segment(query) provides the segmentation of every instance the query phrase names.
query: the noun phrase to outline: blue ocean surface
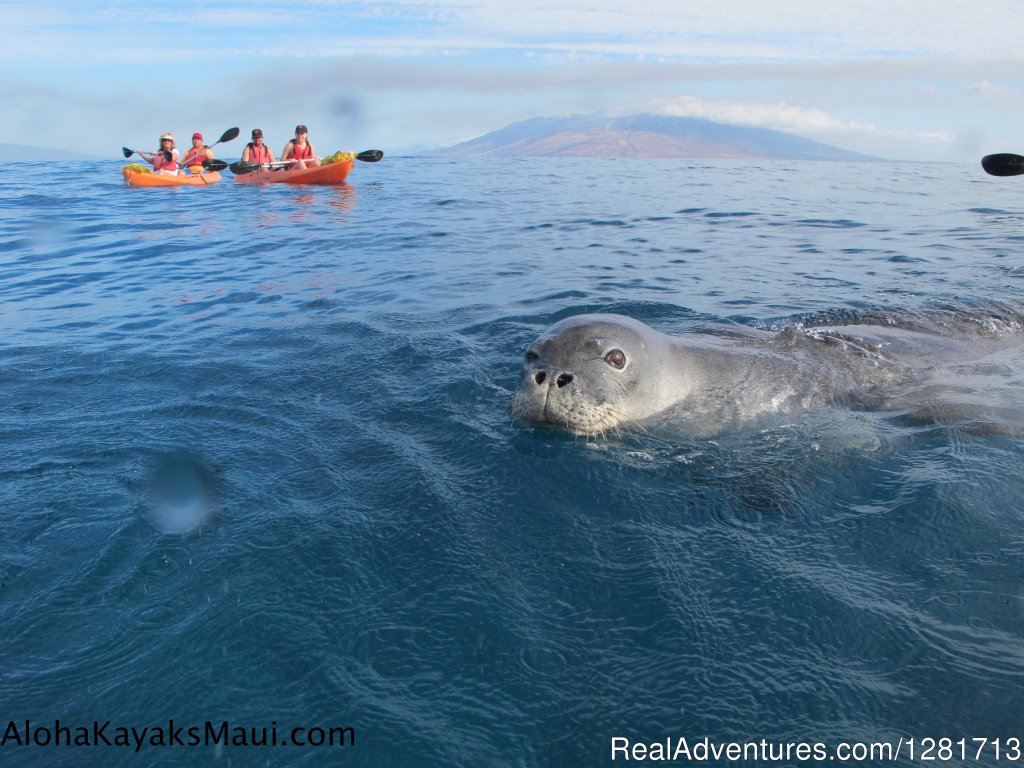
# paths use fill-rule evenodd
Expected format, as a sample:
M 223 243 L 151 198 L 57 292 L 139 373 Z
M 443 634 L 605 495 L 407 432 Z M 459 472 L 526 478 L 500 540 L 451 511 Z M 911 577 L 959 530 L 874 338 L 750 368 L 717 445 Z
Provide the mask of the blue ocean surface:
M 907 765 L 967 754 L 964 764 L 1002 766 L 1024 746 L 1024 418 L 1024 361 L 1013 353 L 959 370 L 948 392 L 998 417 L 983 424 L 952 412 L 929 422 L 833 407 L 761 428 L 727 425 L 712 438 L 649 429 L 586 437 L 514 421 L 508 408 L 526 346 L 554 321 L 583 312 L 619 312 L 681 337 L 722 322 L 766 329 L 871 316 L 891 321 L 946 312 L 985 324 L 989 306 L 1013 317 L 1024 303 L 1024 180 L 987 178 L 978 167 L 940 164 L 563 159 L 483 160 L 388 157 L 355 167 L 347 185 L 333 188 L 236 185 L 146 190 L 122 185 L 118 162 L 0 165 L 0 722 L 3 766 L 159 765 L 561 768 L 639 763 L 614 746 L 762 744 L 891 745 L 892 762 L 877 752 L 857 764 Z M 713 764 L 808 764 L 777 752 Z

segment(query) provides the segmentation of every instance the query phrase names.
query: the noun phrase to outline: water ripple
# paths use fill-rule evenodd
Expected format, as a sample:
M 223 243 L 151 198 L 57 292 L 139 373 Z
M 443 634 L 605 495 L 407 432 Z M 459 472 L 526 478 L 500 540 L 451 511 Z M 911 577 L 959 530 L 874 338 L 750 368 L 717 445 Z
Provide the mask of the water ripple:
M 871 414 L 842 409 L 702 440 L 657 429 L 588 439 L 518 424 L 506 411 L 524 349 L 548 324 L 581 312 L 621 311 L 668 331 L 737 337 L 753 328 L 903 323 L 991 345 L 1019 331 L 1022 216 L 1006 186 L 954 165 L 468 160 L 397 158 L 357 169 L 339 189 L 250 188 L 228 182 L 202 190 L 125 189 L 113 160 L 28 183 L 33 166 L 0 166 L 0 323 L 0 500 L 7 522 L 0 540 L 0 698 L 14 719 L 116 719 L 132 724 L 231 718 L 247 725 L 357 723 L 360 763 L 368 765 L 600 765 L 611 734 L 730 734 L 779 740 L 1016 733 L 1024 666 L 1020 469 L 1021 364 L 1011 353 L 944 369 L 937 389 L 903 393 L 919 399 L 954 397 L 955 412 Z

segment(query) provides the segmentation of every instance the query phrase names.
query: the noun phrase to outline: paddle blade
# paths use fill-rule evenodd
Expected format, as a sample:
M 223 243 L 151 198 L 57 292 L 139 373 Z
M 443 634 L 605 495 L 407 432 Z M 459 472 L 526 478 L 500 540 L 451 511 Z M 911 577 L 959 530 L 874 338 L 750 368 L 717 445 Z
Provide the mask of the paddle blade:
M 224 132 L 217 143 L 221 143 L 228 142 L 236 138 L 239 134 L 239 127 L 233 127 Z
M 134 151 L 126 147 L 122 147 L 122 151 L 125 158 L 127 158 L 131 157 L 134 152 Z
M 1009 176 L 1024 175 L 1024 156 L 1008 153 L 999 153 L 986 156 L 982 159 L 981 164 L 984 170 L 989 174 L 995 176 Z
M 165 160 L 166 161 L 170 162 L 172 160 L 173 156 L 171 152 L 167 150 L 163 150 L 161 153 Z
M 222 160 L 212 159 L 213 160 L 207 158 L 202 163 L 203 168 L 208 171 L 214 172 L 218 172 L 229 168 L 228 163 Z
M 355 159 L 365 162 L 379 162 L 383 157 L 383 152 L 380 150 L 367 150 L 356 155 Z
M 232 163 L 228 166 L 232 173 L 239 175 L 250 173 L 257 170 L 261 167 L 259 163 L 255 163 L 242 161 L 236 161 L 238 162 Z

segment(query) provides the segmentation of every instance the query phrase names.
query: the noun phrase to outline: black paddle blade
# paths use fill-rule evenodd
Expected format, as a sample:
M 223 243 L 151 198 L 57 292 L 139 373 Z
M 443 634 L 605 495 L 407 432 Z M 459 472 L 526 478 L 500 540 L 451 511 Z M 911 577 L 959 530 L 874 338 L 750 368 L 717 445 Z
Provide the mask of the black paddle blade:
M 122 147 L 122 151 L 125 158 L 127 158 L 131 157 L 134 152 L 134 151 L 126 147 Z
M 380 150 L 367 150 L 356 155 L 356 159 L 365 162 L 379 162 L 383 157 L 383 152 Z
M 1024 175 L 1024 156 L 1008 153 L 998 153 L 986 156 L 981 160 L 981 164 L 986 173 L 995 176 L 1009 176 Z
M 203 168 L 208 171 L 217 172 L 227 169 L 229 167 L 228 163 L 222 160 L 212 159 L 206 158 L 202 163 Z
M 256 163 L 241 161 L 236 161 L 238 162 L 232 163 L 228 166 L 232 173 L 239 175 L 250 173 L 257 170 L 262 166 L 258 163 Z
M 161 154 L 162 154 L 166 162 L 167 161 L 171 161 L 173 156 L 171 152 L 167 150 L 162 150 Z
M 217 143 L 221 143 L 228 142 L 236 138 L 239 134 L 239 127 L 231 128 L 224 132 Z

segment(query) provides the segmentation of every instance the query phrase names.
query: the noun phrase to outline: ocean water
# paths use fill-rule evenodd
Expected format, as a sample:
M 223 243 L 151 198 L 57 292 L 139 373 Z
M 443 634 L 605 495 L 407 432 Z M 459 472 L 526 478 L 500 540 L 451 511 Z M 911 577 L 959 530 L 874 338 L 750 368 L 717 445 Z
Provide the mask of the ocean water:
M 524 349 L 550 323 L 579 312 L 620 312 L 681 336 L 724 322 L 767 329 L 871 317 L 894 321 L 947 314 L 985 327 L 992 307 L 1013 318 L 1024 304 L 1024 183 L 956 165 L 614 160 L 450 160 L 389 157 L 357 167 L 343 188 L 256 188 L 229 183 L 202 189 L 126 189 L 114 163 L 0 165 L 0 716 L 2 765 L 289 765 L 562 767 L 631 764 L 614 745 L 745 744 L 892 745 L 894 761 L 877 752 L 857 764 L 917 764 L 928 757 L 989 766 L 1024 758 L 1024 441 L 1021 437 L 1024 362 L 1013 352 L 954 369 L 945 394 L 996 415 L 983 423 L 953 413 L 930 423 L 833 407 L 761 429 L 729 424 L 711 439 L 652 429 L 587 438 L 518 423 L 507 413 Z M 716 764 L 807 764 L 776 752 Z M 146 743 L 123 745 L 133 727 Z

